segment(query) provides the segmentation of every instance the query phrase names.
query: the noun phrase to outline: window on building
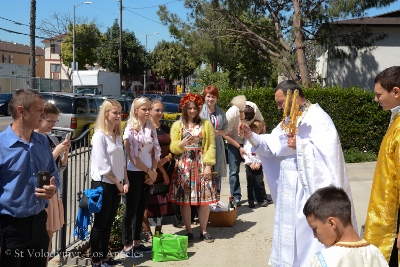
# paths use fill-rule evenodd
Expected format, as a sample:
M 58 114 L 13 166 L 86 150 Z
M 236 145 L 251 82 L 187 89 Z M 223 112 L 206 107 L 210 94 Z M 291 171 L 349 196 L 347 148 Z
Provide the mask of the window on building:
M 6 59 L 5 55 L 3 54 L 2 53 L 1 62 L 1 63 L 5 63 Z
M 60 72 L 60 64 L 52 64 L 50 65 L 51 71 L 52 72 Z
M 9 63 L 13 63 L 13 55 L 9 55 Z
M 50 52 L 53 54 L 60 54 L 60 46 L 56 44 L 50 44 Z

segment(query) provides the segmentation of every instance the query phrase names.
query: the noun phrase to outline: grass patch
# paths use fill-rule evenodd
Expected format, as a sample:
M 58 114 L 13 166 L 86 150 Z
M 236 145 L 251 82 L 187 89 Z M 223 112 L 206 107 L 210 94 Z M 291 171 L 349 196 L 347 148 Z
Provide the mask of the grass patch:
M 343 151 L 346 164 L 347 163 L 367 162 L 376 161 L 377 159 L 377 154 L 376 154 L 372 152 L 363 152 L 357 151 L 354 149 L 348 149 L 350 150 Z

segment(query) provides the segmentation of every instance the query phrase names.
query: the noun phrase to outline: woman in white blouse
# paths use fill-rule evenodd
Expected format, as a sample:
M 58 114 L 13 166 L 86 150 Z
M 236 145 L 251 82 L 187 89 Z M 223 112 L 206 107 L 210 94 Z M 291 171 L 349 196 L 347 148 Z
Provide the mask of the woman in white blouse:
M 140 244 L 140 237 L 143 218 L 145 209 L 149 200 L 151 187 L 155 181 L 157 176 L 157 163 L 160 159 L 161 150 L 158 141 L 156 130 L 150 120 L 150 114 L 151 104 L 148 98 L 143 97 L 135 99 L 130 111 L 130 116 L 123 136 L 126 153 L 129 159 L 127 171 L 129 181 L 132 186 L 130 191 L 126 194 L 125 201 L 126 205 L 124 215 L 122 221 L 122 241 L 124 246 L 123 253 L 126 257 L 136 258 L 141 256 L 145 253 L 150 253 L 152 249 Z M 135 216 L 135 224 L 133 240 L 133 245 L 131 236 L 132 230 L 132 224 Z
M 95 214 L 90 240 L 92 256 L 92 266 L 102 266 L 102 262 L 111 264 L 108 254 L 108 247 L 111 230 L 118 208 L 121 198 L 121 194 L 128 194 L 129 186 L 129 182 L 127 176 L 122 141 L 121 136 L 122 132 L 121 125 L 121 106 L 118 101 L 111 99 L 106 99 L 102 105 L 96 123 L 95 132 L 92 138 L 92 143 L 91 178 L 92 176 L 91 188 L 103 187 L 103 198 L 101 211 Z M 124 179 L 124 186 L 120 183 Z

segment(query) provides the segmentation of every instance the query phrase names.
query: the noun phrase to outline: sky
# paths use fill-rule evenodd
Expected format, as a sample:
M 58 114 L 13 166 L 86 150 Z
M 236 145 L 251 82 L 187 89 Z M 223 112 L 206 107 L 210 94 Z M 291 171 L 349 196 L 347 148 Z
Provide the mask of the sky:
M 123 28 L 134 32 L 137 39 L 145 46 L 147 37 L 147 50 L 151 51 L 158 42 L 163 40 L 172 41 L 173 39 L 169 33 L 167 26 L 162 25 L 156 13 L 159 5 L 165 4 L 170 12 L 177 13 L 181 18 L 186 18 L 186 11 L 183 5 L 184 0 L 122 0 L 123 6 Z M 0 41 L 6 41 L 29 45 L 29 26 L 30 0 L 0 0 L 1 13 L 0 14 Z M 92 4 L 83 4 L 76 7 L 75 10 L 76 17 L 86 17 L 90 20 L 95 19 L 96 22 L 101 24 L 100 31 L 105 32 L 108 27 L 111 27 L 115 19 L 119 19 L 119 0 L 91 0 Z M 37 23 L 36 28 L 40 26 L 42 20 L 49 17 L 55 12 L 72 14 L 75 6 L 85 1 L 79 0 L 36 0 Z M 400 10 L 400 0 L 387 7 L 378 9 L 372 9 L 367 12 L 367 16 L 373 16 L 389 12 L 396 10 Z M 40 39 L 36 39 L 36 46 L 43 46 Z M 1 29 L 18 32 L 23 34 L 10 33 Z M 37 29 L 36 36 L 44 36 Z

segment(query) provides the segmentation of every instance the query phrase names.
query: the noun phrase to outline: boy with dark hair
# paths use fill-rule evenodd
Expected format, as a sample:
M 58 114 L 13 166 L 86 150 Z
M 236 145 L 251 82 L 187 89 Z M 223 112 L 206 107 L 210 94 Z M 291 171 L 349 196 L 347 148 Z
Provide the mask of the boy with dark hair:
M 374 101 L 379 103 L 383 110 L 391 110 L 391 117 L 389 126 L 381 144 L 372 185 L 369 205 L 367 215 L 364 238 L 372 244 L 379 248 L 388 262 L 390 266 L 399 266 L 398 251 L 400 249 L 399 226 L 400 209 L 399 194 L 400 172 L 400 95 L 400 66 L 394 66 L 384 70 L 376 76 L 374 90 L 375 96 Z
M 351 203 L 349 197 L 343 189 L 333 186 L 329 186 L 320 189 L 312 194 L 305 204 L 303 211 L 308 223 L 312 230 L 315 237 L 328 248 L 312 255 L 311 262 L 311 267 L 338 266 L 355 266 L 372 267 L 389 266 L 378 248 L 359 237 L 352 224 L 351 217 Z

